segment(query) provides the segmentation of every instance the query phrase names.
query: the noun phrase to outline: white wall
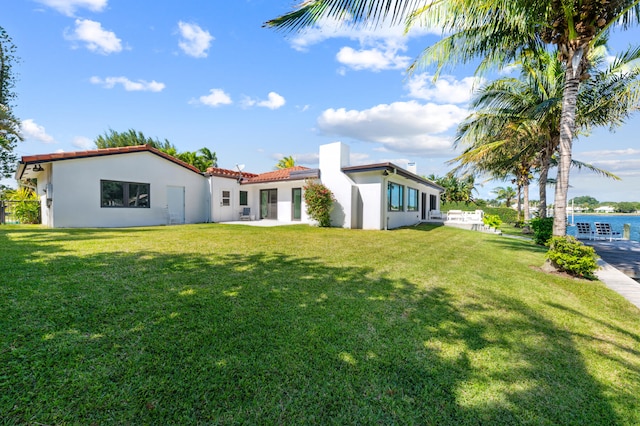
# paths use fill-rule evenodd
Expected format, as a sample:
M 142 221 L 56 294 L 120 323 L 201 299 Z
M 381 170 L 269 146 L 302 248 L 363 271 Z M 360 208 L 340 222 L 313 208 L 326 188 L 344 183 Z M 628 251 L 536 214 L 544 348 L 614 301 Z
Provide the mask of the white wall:
M 245 190 L 249 187 L 249 203 L 251 207 L 252 214 L 256 214 L 256 219 L 260 219 L 260 190 L 277 189 L 277 221 L 287 223 L 312 223 L 306 212 L 306 205 L 304 201 L 304 190 L 305 180 L 290 180 L 292 181 L 274 182 L 269 182 L 247 185 L 243 185 L 240 189 Z M 301 220 L 292 220 L 292 188 L 300 188 L 302 191 L 301 214 Z
M 51 181 L 53 186 L 53 198 L 52 211 L 54 227 L 119 227 L 161 225 L 167 223 L 167 186 L 183 186 L 185 190 L 185 223 L 205 222 L 209 217 L 209 201 L 207 178 L 154 154 L 149 151 L 78 159 L 69 159 L 51 163 L 52 169 Z M 109 180 L 150 184 L 150 208 L 108 208 L 100 206 L 101 187 L 100 180 Z
M 354 182 L 346 175 L 341 171 L 342 167 L 349 166 L 349 160 L 350 150 L 348 146 L 340 142 L 330 143 L 332 144 L 321 145 L 319 151 L 319 162 L 320 176 L 322 183 L 330 189 L 336 198 L 331 216 L 332 225 L 346 228 L 350 228 L 355 219 L 352 214 L 357 213 L 352 210 L 353 188 Z

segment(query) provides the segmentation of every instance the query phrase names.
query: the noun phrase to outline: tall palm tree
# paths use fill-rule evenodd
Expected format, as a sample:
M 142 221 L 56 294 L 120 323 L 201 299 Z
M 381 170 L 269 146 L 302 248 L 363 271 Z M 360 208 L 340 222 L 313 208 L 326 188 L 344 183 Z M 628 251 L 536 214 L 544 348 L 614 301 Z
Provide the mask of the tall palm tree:
M 450 162 L 459 164 L 454 171 L 470 168 L 472 172 L 485 171 L 504 181 L 504 160 L 507 160 L 508 172 L 516 176 L 517 185 L 527 194 L 528 177 L 533 169 L 539 172 L 540 193 L 539 216 L 546 216 L 546 190 L 549 168 L 556 163 L 552 160 L 559 143 L 559 120 L 564 74 L 557 56 L 549 51 L 524 60 L 521 64 L 522 71 L 519 79 L 504 78 L 488 83 L 477 91 L 471 103 L 474 112 L 459 126 L 455 146 L 466 146 L 465 151 Z M 591 71 L 592 76 L 583 85 L 579 94 L 576 120 L 578 128 L 586 130 L 593 126 L 608 124 L 612 127 L 621 123 L 638 106 L 639 84 L 637 78 L 640 68 L 632 65 L 640 58 L 640 49 L 636 48 L 623 53 L 605 69 L 594 66 Z M 597 168 L 572 160 L 572 165 L 587 168 L 608 177 L 617 177 Z M 597 65 L 604 59 L 604 53 L 601 49 L 593 54 L 592 64 Z M 525 221 L 527 216 L 525 201 Z
M 433 64 L 437 65 L 436 78 L 446 65 L 471 62 L 480 57 L 479 74 L 495 66 L 502 66 L 529 54 L 553 45 L 557 48 L 565 76 L 559 130 L 559 165 L 555 195 L 556 213 L 554 219 L 553 235 L 566 235 L 566 204 L 573 142 L 576 125 L 577 96 L 580 82 L 588 78 L 589 51 L 598 39 L 607 35 L 611 26 L 618 25 L 624 29 L 640 21 L 640 0 L 442 0 L 438 1 L 414 0 L 306 0 L 293 11 L 266 23 L 271 27 L 293 30 L 312 25 L 325 17 L 355 25 L 366 23 L 399 22 L 409 14 L 408 28 L 417 25 L 443 29 L 444 38 L 426 49 L 410 67 L 410 71 Z

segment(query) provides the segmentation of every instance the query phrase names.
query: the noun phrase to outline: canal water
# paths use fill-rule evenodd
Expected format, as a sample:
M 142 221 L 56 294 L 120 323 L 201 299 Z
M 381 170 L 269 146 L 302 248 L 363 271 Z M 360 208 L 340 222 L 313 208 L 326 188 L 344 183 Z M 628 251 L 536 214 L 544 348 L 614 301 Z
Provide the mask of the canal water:
M 572 223 L 582 222 L 586 222 L 592 225 L 596 222 L 605 222 L 611 224 L 613 231 L 620 232 L 622 235 L 624 224 L 629 224 L 631 228 L 630 240 L 635 241 L 640 241 L 640 215 L 625 215 L 611 214 L 601 215 L 589 214 L 587 215 L 581 215 L 569 216 L 567 222 L 568 225 Z M 575 236 L 576 232 L 576 226 L 567 226 L 567 234 Z

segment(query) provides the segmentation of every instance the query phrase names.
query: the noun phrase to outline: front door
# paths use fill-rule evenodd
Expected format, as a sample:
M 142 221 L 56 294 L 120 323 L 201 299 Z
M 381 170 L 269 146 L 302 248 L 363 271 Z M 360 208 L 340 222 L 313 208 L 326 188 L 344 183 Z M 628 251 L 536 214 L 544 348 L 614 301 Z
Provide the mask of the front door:
M 269 189 L 265 190 L 260 190 L 260 219 L 270 219 L 277 220 L 277 189 Z

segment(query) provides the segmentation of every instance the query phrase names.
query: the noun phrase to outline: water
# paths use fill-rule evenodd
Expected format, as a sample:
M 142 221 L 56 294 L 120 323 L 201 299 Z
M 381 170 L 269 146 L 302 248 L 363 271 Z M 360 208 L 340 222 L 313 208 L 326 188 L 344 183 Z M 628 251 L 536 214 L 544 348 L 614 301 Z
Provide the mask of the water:
M 624 224 L 630 224 L 631 226 L 630 240 L 635 241 L 640 241 L 640 215 L 618 215 L 614 214 L 600 215 L 595 215 L 592 214 L 588 215 L 575 215 L 573 218 L 569 215 L 567 223 L 569 224 L 573 221 L 574 223 L 581 222 L 586 222 L 592 225 L 596 222 L 605 222 L 611 224 L 613 231 L 623 233 L 623 228 Z M 567 234 L 570 235 L 575 236 L 576 230 L 576 226 L 567 226 Z

